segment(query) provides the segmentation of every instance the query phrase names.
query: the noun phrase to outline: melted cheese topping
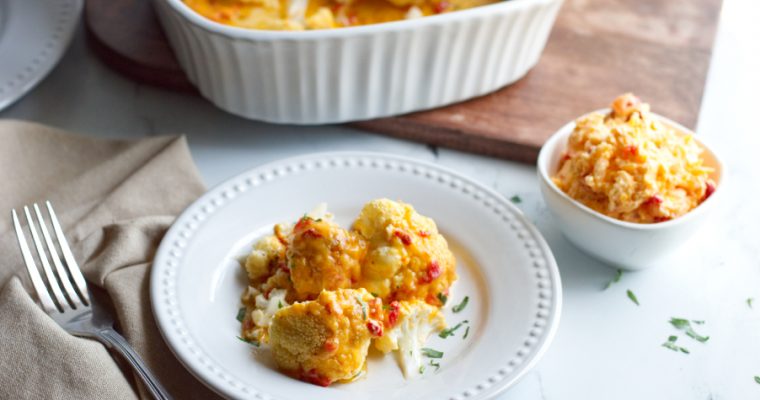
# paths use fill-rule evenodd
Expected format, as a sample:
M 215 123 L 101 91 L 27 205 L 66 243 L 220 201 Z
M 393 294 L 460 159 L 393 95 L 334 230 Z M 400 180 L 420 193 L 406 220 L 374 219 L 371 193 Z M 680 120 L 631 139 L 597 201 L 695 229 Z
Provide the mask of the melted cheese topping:
M 241 336 L 245 339 L 271 344 L 275 360 L 280 368 L 301 379 L 321 385 L 355 378 L 362 372 L 369 342 L 374 338 L 382 351 L 399 350 L 406 352 L 399 360 L 407 376 L 418 369 L 421 358 L 420 350 L 430 334 L 445 328 L 445 320 L 440 312 L 441 300 L 457 277 L 454 257 L 433 220 L 417 213 L 410 205 L 385 199 L 367 202 L 349 232 L 335 224 L 323 205 L 290 226 L 279 224 L 274 227 L 274 234 L 258 241 L 244 263 L 250 285 L 240 298 L 245 307 Z
M 350 380 L 364 370 L 367 353 L 371 338 L 379 335 L 369 327 L 382 325 L 382 303 L 364 289 L 339 289 L 334 291 L 323 291 L 315 300 L 297 303 L 282 309 L 275 314 L 270 329 L 270 341 L 274 358 L 280 368 L 301 379 L 324 386 L 336 381 Z
M 288 250 L 288 263 L 296 300 L 307 300 L 319 295 L 322 290 L 332 290 L 340 288 L 349 288 L 359 279 L 362 261 L 366 252 L 366 246 L 365 242 L 352 233 L 348 232 L 337 225 L 326 220 L 304 217 L 294 227 Z
M 630 94 L 619 96 L 612 104 L 612 111 L 606 115 L 594 113 L 578 119 L 574 130 L 568 139 L 568 149 L 553 180 L 556 185 L 568 195 L 600 213 L 620 220 L 641 223 L 650 223 L 666 221 L 684 214 L 695 208 L 715 190 L 715 184 L 708 176 L 713 170 L 706 166 L 701 156 L 702 150 L 690 135 L 683 134 L 664 124 L 649 112 L 649 106 Z
M 184 0 L 188 6 L 203 16 L 219 23 L 251 29 L 282 30 L 326 29 L 379 23 L 407 19 L 459 10 L 497 2 L 493 0 Z
M 419 299 L 440 307 L 439 294 L 446 294 L 451 284 L 456 280 L 455 261 L 446 241 L 438 232 L 437 227 L 433 220 L 417 213 L 410 205 L 385 199 L 379 199 L 367 203 L 354 223 L 354 228 L 369 244 L 368 256 L 362 267 L 362 279 L 359 284 L 386 301 Z

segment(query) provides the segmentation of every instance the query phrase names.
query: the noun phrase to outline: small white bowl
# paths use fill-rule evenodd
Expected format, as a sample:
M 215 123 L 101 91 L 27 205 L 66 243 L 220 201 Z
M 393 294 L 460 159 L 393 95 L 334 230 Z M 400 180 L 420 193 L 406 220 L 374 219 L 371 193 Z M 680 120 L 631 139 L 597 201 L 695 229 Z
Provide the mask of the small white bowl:
M 573 199 L 557 187 L 551 178 L 558 170 L 560 160 L 566 149 L 568 138 L 575 128 L 575 121 L 565 125 L 544 144 L 539 154 L 537 166 L 542 195 L 558 226 L 566 238 L 584 252 L 609 264 L 613 267 L 634 270 L 645 269 L 682 246 L 708 219 L 723 195 L 722 180 L 724 173 L 723 165 L 713 151 L 695 136 L 696 141 L 705 150 L 702 154 L 706 164 L 716 169 L 710 176 L 716 183 L 716 190 L 708 199 L 687 214 L 669 221 L 651 224 L 631 223 L 606 216 Z M 666 118 L 653 114 L 667 125 L 682 133 L 693 134 L 692 131 Z M 606 113 L 610 110 L 603 109 L 595 112 Z

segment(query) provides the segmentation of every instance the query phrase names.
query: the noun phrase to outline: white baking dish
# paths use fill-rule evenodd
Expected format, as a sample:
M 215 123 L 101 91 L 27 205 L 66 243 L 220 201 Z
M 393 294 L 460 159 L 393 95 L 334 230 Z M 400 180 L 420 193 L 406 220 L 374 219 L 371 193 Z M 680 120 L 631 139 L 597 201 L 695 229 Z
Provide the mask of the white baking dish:
M 160 20 L 184 70 L 203 95 L 224 110 L 248 118 L 280 123 L 315 124 L 351 121 L 382 117 L 438 107 L 488 93 L 517 80 L 536 64 L 544 47 L 562 0 L 512 0 L 465 10 L 417 19 L 347 28 L 296 32 L 252 30 L 222 25 L 202 17 L 179 0 L 154 0 Z

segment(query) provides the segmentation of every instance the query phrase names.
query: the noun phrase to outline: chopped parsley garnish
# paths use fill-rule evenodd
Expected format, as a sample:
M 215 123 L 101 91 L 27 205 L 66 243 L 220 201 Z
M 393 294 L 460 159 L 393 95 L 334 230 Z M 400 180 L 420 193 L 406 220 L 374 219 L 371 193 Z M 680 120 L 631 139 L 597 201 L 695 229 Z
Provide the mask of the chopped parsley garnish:
M 373 292 L 369 293 L 374 297 L 379 297 L 379 295 L 377 293 Z
M 356 296 L 355 299 L 357 302 L 361 307 L 363 318 L 363 319 L 367 319 L 367 306 L 365 302 L 358 296 Z
M 679 318 L 671 318 L 670 323 L 676 328 L 680 330 L 690 325 L 688 320 Z
M 464 320 L 464 321 L 459 323 L 453 327 L 448 329 L 445 329 L 440 332 L 438 336 L 444 339 L 450 336 L 453 336 L 455 331 L 460 328 L 463 324 L 467 324 L 469 322 L 468 320 Z
M 237 336 L 238 339 L 255 347 L 260 347 L 260 343 L 254 340 L 248 339 L 242 338 L 244 337 Z
M 440 364 L 431 360 L 429 361 L 429 365 L 434 367 L 437 369 L 434 371 L 438 371 L 440 368 Z
M 693 320 L 690 322 L 692 322 L 696 324 L 701 325 L 705 323 L 705 321 L 703 320 Z
M 671 335 L 666 342 L 662 344 L 662 346 L 671 350 L 675 351 L 679 351 L 685 354 L 689 354 L 689 351 L 685 348 L 679 346 L 674 343 L 679 339 L 675 336 Z
M 470 326 L 467 326 L 467 327 L 464 334 L 462 339 L 466 339 L 468 336 L 470 330 Z
M 753 308 L 753 304 L 754 298 L 751 297 L 746 299 L 746 302 L 749 308 Z
M 754 376 L 754 379 L 756 383 L 760 384 L 760 376 Z
M 440 292 L 437 295 L 437 297 L 443 305 L 445 305 L 448 299 L 448 298 L 444 293 Z
M 420 365 L 419 369 L 419 373 L 422 374 L 424 373 L 425 369 L 424 365 Z
M 694 331 L 689 320 L 680 318 L 671 318 L 670 323 L 672 325 L 677 329 L 684 331 L 686 335 L 698 341 L 703 343 L 709 340 L 709 336 L 704 336 L 700 335 Z
M 278 301 L 278 309 L 280 309 L 284 306 L 283 305 L 281 301 Z
M 522 201 L 521 197 L 518 195 L 513 195 L 510 199 L 511 202 L 515 204 L 520 204 Z
M 469 300 L 469 296 L 465 296 L 461 303 L 460 303 L 452 308 L 452 310 L 454 313 L 458 313 L 462 311 L 467 305 Z
M 640 304 L 636 296 L 631 290 L 627 290 L 627 294 L 628 298 L 638 306 L 640 305 Z
M 608 289 L 615 283 L 619 282 L 622 276 L 623 272 L 623 270 L 621 269 L 617 269 L 617 271 L 615 277 L 607 283 L 604 289 Z
M 242 322 L 244 320 L 246 312 L 246 308 L 245 307 L 241 307 L 238 311 L 237 316 L 236 318 L 238 322 Z
M 426 357 L 438 359 L 443 357 L 443 352 L 439 351 L 429 348 L 422 348 L 421 351 L 422 355 L 426 356 Z

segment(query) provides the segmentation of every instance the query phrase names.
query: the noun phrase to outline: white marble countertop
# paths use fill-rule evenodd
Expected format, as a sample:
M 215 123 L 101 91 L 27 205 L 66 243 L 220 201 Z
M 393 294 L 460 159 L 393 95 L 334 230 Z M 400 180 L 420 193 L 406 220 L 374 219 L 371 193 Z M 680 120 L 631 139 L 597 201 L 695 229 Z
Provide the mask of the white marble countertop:
M 616 272 L 575 249 L 559 234 L 540 196 L 534 167 L 401 141 L 337 126 L 306 127 L 278 126 L 249 121 L 223 113 L 204 100 L 136 84 L 105 68 L 87 48 L 81 29 L 63 62 L 29 95 L 0 113 L 0 117 L 31 120 L 102 137 L 138 137 L 157 134 L 186 133 L 195 159 L 207 184 L 211 186 L 241 171 L 282 157 L 317 151 L 340 150 L 366 150 L 390 152 L 428 160 L 453 168 L 510 197 L 517 194 L 524 200 L 518 207 L 537 225 L 549 243 L 560 265 L 565 300 L 560 328 L 551 348 L 536 368 L 498 399 L 760 399 L 760 385 L 752 378 L 760 375 L 760 206 L 760 172 L 750 164 L 760 150 L 760 135 L 755 119 L 760 113 L 760 6 L 753 0 L 726 0 L 697 131 L 721 152 L 729 174 L 724 188 L 729 192 L 715 221 L 700 233 L 665 267 L 624 275 L 619 283 L 606 290 L 601 290 Z M 674 332 L 667 320 L 676 316 L 707 321 L 699 330 L 711 337 L 704 345 L 680 335 L 679 343 L 691 349 L 690 355 L 673 352 L 660 346 Z M 641 304 L 638 308 L 626 296 L 627 288 L 636 293 Z M 753 310 L 746 304 L 749 297 L 758 299 Z

